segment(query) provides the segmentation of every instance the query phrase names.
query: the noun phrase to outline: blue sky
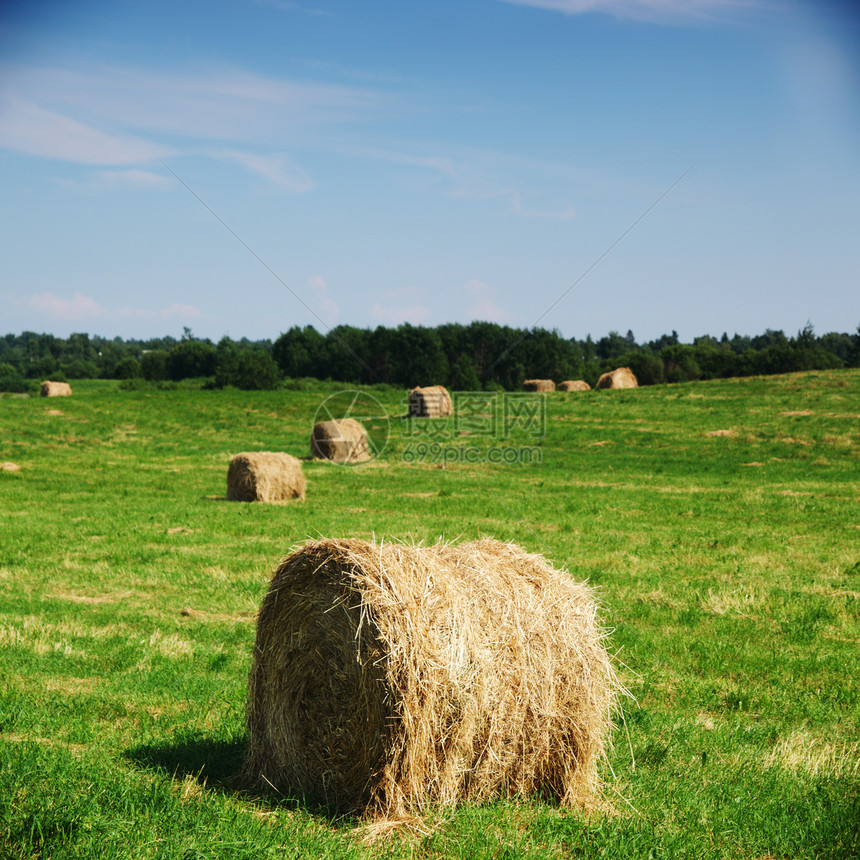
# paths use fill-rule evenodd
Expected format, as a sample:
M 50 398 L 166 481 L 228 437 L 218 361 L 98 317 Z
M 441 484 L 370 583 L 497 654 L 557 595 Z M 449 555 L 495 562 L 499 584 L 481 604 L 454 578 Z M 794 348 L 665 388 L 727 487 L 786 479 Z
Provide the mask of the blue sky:
M 485 319 L 523 328 L 538 323 L 573 338 L 631 330 L 640 342 L 676 330 L 685 342 L 700 334 L 758 333 L 771 326 L 792 334 L 811 321 L 817 333 L 854 330 L 860 322 L 860 21 L 852 3 L 771 0 L 156 0 L 8 0 L 0 5 L 0 334 L 25 331 L 129 337 L 180 336 L 185 325 L 201 337 L 274 338 L 292 326 L 431 324 Z

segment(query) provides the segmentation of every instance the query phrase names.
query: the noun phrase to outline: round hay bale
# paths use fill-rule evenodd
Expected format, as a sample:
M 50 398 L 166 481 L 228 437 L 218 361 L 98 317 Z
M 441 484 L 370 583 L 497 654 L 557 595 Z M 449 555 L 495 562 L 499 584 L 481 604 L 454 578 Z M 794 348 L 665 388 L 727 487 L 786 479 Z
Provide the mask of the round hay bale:
M 561 382 L 558 386 L 558 391 L 584 391 L 591 390 L 591 386 L 583 380 L 579 380 L 571 381 L 569 380 Z
M 523 382 L 523 391 L 544 392 L 552 392 L 556 390 L 556 387 L 554 381 L 546 379 L 528 379 Z
M 409 416 L 414 417 L 428 417 L 433 418 L 449 416 L 453 413 L 452 399 L 448 391 L 443 385 L 423 387 L 417 387 L 411 390 L 409 396 Z
M 547 792 L 566 806 L 594 804 L 599 795 L 598 763 L 608 743 L 616 685 L 591 591 L 538 556 L 494 540 L 420 547 L 347 539 L 311 541 L 284 559 L 275 572 L 259 614 L 247 702 L 248 749 L 243 774 L 249 784 L 311 796 L 338 810 L 359 812 L 369 819 L 396 818 L 426 810 L 429 805 Z
M 227 475 L 227 499 L 234 501 L 255 501 L 268 502 L 293 498 L 304 499 L 306 484 L 300 460 L 286 453 L 272 452 L 245 452 L 234 455 L 231 459 Z
M 46 380 L 40 384 L 40 397 L 69 396 L 73 393 L 70 386 L 67 382 L 58 382 Z
M 638 387 L 638 382 L 635 376 L 629 367 L 620 367 L 610 372 L 602 374 L 599 378 L 597 383 L 596 388 L 600 389 L 611 388 L 633 388 Z
M 367 433 L 361 423 L 349 417 L 316 423 L 313 429 L 310 444 L 312 458 L 327 459 L 337 463 L 357 463 L 371 459 Z

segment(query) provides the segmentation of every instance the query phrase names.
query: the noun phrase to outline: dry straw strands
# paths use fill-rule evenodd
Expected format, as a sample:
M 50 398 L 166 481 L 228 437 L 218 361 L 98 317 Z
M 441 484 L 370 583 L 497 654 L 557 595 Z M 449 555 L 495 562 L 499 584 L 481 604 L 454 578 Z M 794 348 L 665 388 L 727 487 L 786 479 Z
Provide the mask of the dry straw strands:
M 58 382 L 45 380 L 40 385 L 40 397 L 67 396 L 72 394 L 71 386 L 65 382 Z
M 273 452 L 246 452 L 234 455 L 228 467 L 227 482 L 227 499 L 234 501 L 258 501 L 267 502 L 295 498 L 304 499 L 306 482 L 299 460 L 289 454 Z
M 312 457 L 331 460 L 338 463 L 353 463 L 366 461 L 371 458 L 367 434 L 360 422 L 351 418 L 345 418 L 316 423 L 313 429 L 310 444 Z
M 554 381 L 545 379 L 526 379 L 523 383 L 523 390 L 527 391 L 542 392 L 552 392 L 556 390 L 556 387 Z
M 4 471 L 15 472 L 20 471 L 21 466 L 11 461 L 7 461 L 0 463 L 0 471 Z
M 598 763 L 608 742 L 616 684 L 590 589 L 551 567 L 542 557 L 494 540 L 424 547 L 346 539 L 312 541 L 283 560 L 274 575 L 259 614 L 248 698 L 249 745 L 243 773 L 249 784 L 305 794 L 340 810 L 358 811 L 371 821 L 403 818 L 426 811 L 429 806 L 547 791 L 567 806 L 594 804 L 599 794 Z
M 600 389 L 609 388 L 633 388 L 638 387 L 638 382 L 635 376 L 629 367 L 620 367 L 610 372 L 602 374 L 599 378 L 597 383 L 596 388 Z
M 583 380 L 576 380 L 574 381 L 568 380 L 559 383 L 558 388 L 559 391 L 584 391 L 591 390 L 591 386 Z
M 409 416 L 414 417 L 428 417 L 433 418 L 449 416 L 453 413 L 452 399 L 448 391 L 443 385 L 423 387 L 416 387 L 410 391 L 409 400 Z

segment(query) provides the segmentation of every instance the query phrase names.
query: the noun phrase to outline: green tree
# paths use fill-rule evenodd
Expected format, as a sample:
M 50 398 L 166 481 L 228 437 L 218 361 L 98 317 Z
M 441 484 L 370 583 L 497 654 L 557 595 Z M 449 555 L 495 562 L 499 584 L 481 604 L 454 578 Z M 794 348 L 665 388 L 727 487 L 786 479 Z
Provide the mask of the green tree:
M 126 379 L 139 378 L 143 375 L 140 361 L 136 358 L 132 356 L 125 356 L 114 366 L 112 379 Z
M 162 349 L 144 350 L 140 360 L 142 376 L 148 381 L 162 381 L 169 379 L 168 366 L 168 352 Z
M 325 378 L 321 375 L 328 364 L 326 355 L 327 349 L 326 338 L 309 325 L 303 328 L 295 326 L 279 337 L 273 345 L 273 357 L 283 374 L 288 377 L 295 378 L 308 377 Z
M 278 367 L 271 355 L 260 347 L 240 352 L 237 360 L 233 385 L 244 390 L 270 390 L 276 388 L 279 383 L 280 375 Z
M 685 344 L 674 344 L 664 348 L 660 354 L 663 364 L 663 374 L 666 382 L 681 382 L 695 380 L 701 378 L 701 370 L 696 361 L 693 347 Z
M 23 393 L 33 388 L 33 382 L 26 380 L 15 366 L 8 362 L 4 362 L 0 364 L 0 391 L 6 392 Z
M 167 369 L 169 378 L 176 381 L 188 378 L 208 377 L 214 375 L 216 355 L 216 349 L 212 342 L 188 339 L 182 341 L 170 350 L 167 361 Z
M 461 353 L 454 363 L 451 370 L 450 383 L 454 390 L 463 391 L 477 391 L 481 390 L 481 384 L 472 361 L 466 353 Z

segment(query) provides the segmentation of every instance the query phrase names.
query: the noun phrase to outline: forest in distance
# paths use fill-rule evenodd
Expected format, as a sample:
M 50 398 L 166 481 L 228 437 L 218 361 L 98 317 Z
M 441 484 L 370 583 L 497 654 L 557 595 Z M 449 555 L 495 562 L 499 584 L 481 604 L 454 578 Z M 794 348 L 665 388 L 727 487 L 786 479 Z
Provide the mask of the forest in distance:
M 624 335 L 614 331 L 597 340 L 566 339 L 555 330 L 514 328 L 489 321 L 427 327 L 408 324 L 370 329 L 341 325 L 322 334 L 311 326 L 292 327 L 273 341 L 223 338 L 217 343 L 196 337 L 187 326 L 179 338 L 112 339 L 75 332 L 67 338 L 29 332 L 0 336 L 0 392 L 35 392 L 40 380 L 121 379 L 123 387 L 168 386 L 195 379 L 208 388 L 272 389 L 304 379 L 328 380 L 352 384 L 406 386 L 442 384 L 454 390 L 519 389 L 526 378 L 544 378 L 556 381 L 582 379 L 593 386 L 601 373 L 622 366 L 630 367 L 643 385 L 860 366 L 860 325 L 855 332 L 816 335 L 810 323 L 792 336 L 770 329 L 759 335 L 701 336 L 682 344 L 676 332 L 639 344 L 631 330 Z

